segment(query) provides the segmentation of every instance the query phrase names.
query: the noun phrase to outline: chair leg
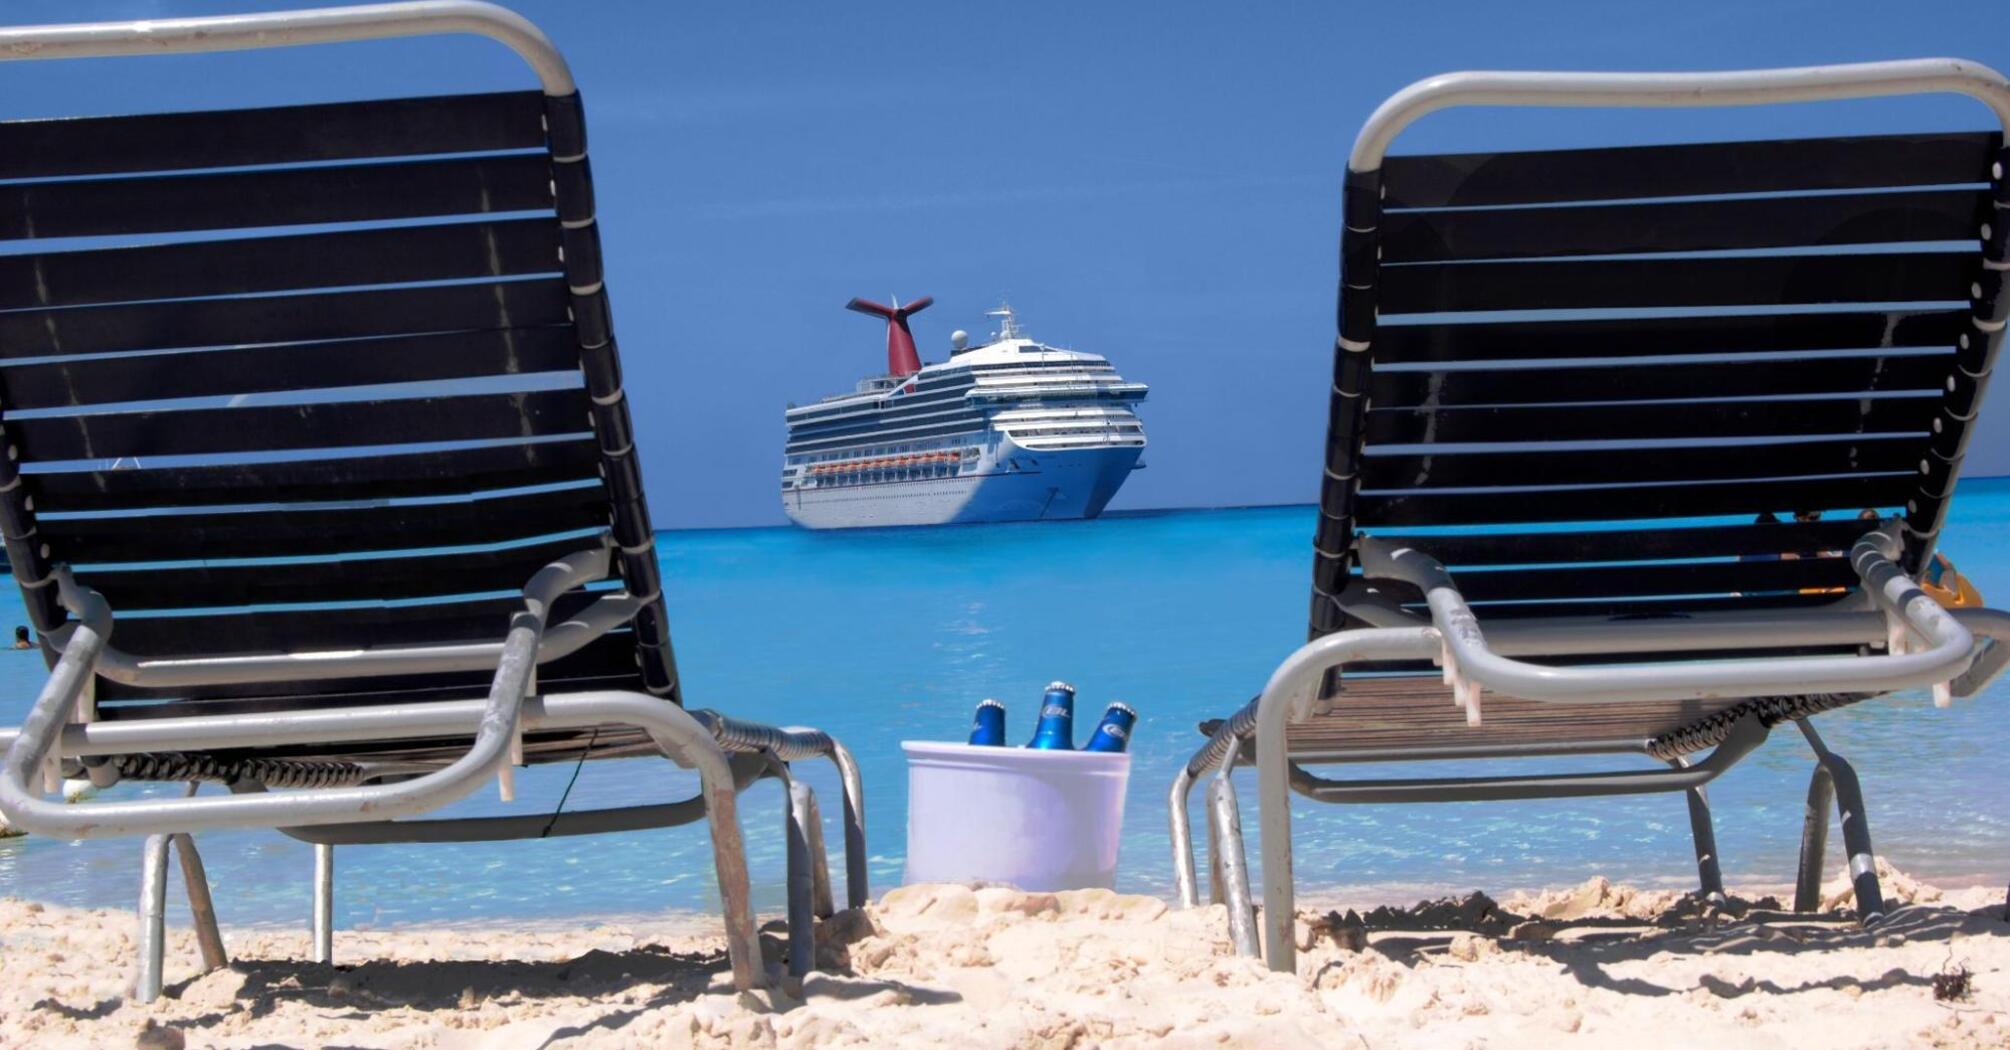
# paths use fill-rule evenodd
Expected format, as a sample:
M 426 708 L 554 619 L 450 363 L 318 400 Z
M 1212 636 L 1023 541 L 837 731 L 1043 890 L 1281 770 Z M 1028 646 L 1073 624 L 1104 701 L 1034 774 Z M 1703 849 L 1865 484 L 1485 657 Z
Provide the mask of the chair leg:
M 1194 859 L 1192 853 L 1191 822 L 1188 808 L 1194 779 L 1183 765 L 1171 786 L 1168 802 L 1171 847 L 1177 894 L 1181 908 L 1195 908 L 1199 902 Z
M 812 912 L 818 919 L 829 919 L 835 912 L 833 890 L 823 832 L 819 802 L 807 784 L 801 784 L 801 806 L 805 815 L 800 818 L 806 832 L 812 880 Z M 792 805 L 798 804 L 792 786 Z
M 1714 830 L 1713 820 L 1706 789 L 1700 786 L 1687 789 L 1685 793 L 1695 855 L 1697 860 L 1701 893 L 1707 900 L 1722 901 L 1725 895 Z M 1670 760 L 1668 764 L 1678 769 L 1687 768 L 1690 764 L 1687 759 L 1678 757 Z
M 1210 786 L 1210 821 L 1217 847 L 1215 854 L 1219 876 L 1215 883 L 1225 900 L 1232 944 L 1238 954 L 1253 958 L 1260 955 L 1254 904 L 1249 883 L 1236 794 L 1229 774 L 1232 754 Z
M 814 868 L 816 864 L 809 833 L 813 797 L 808 786 L 792 779 L 784 779 L 784 790 L 788 797 L 785 807 L 785 838 L 787 849 L 787 893 L 788 971 L 792 976 L 802 976 L 814 968 L 814 926 Z
M 138 968 L 134 989 L 134 1001 L 143 1004 L 153 1002 L 161 994 L 164 954 L 167 860 L 170 843 L 170 835 L 156 834 L 146 838 L 143 847 L 141 886 L 139 909 L 140 926 L 138 942 L 139 951 Z
M 172 847 L 179 859 L 205 972 L 229 965 L 218 926 L 204 867 L 190 835 L 181 833 L 149 835 L 143 846 L 138 973 L 135 982 L 134 999 L 145 1004 L 157 999 L 162 990 L 165 956 L 165 914 L 168 853 Z M 190 783 L 183 794 L 191 797 L 199 790 L 199 783 Z
M 192 837 L 187 834 L 175 834 L 170 837 L 180 865 L 205 972 L 228 967 L 229 961 L 220 933 L 205 869 Z
M 743 839 L 737 815 L 737 795 L 730 769 L 716 743 L 693 722 L 690 740 L 678 740 L 699 768 L 727 937 L 728 955 L 736 991 L 749 991 L 766 987 L 767 982 L 750 900 L 750 884 Z M 710 748 L 717 762 L 699 761 L 697 748 Z
M 1294 939 L 1295 907 L 1290 805 L 1290 762 L 1286 737 L 1290 696 L 1275 690 L 1276 676 L 1259 699 L 1256 739 L 1256 756 L 1259 773 L 1259 828 L 1263 873 L 1263 944 L 1265 961 L 1272 971 L 1290 973 L 1296 970 L 1296 947 Z
M 1223 857 L 1222 831 L 1212 816 L 1212 801 L 1210 798 L 1207 824 L 1208 832 L 1207 853 L 1209 868 L 1209 904 L 1227 904 L 1227 898 L 1225 891 L 1226 879 Z
M 1875 855 L 1867 823 L 1866 811 L 1859 780 L 1852 766 L 1843 757 L 1830 754 L 1828 758 L 1835 787 L 1839 815 L 1860 921 L 1867 926 L 1883 918 L 1885 909 L 1875 865 Z
M 1821 893 L 1820 887 L 1825 859 L 1830 812 L 1835 800 L 1832 777 L 1827 767 L 1818 762 L 1811 776 L 1805 807 L 1803 828 L 1798 861 L 1794 911 L 1801 913 L 1816 911 L 1820 907 Z
M 314 851 L 313 908 L 311 925 L 312 945 L 312 962 L 332 965 L 332 928 L 334 861 L 334 846 L 329 844 L 315 844 Z
M 1884 918 L 1884 904 L 1875 866 L 1875 857 L 1859 778 L 1847 760 L 1829 750 L 1806 719 L 1796 721 L 1817 757 L 1818 766 L 1811 783 L 1795 903 L 1797 911 L 1809 911 L 1819 906 L 1819 888 L 1827 828 L 1826 812 L 1832 799 L 1843 833 L 1845 851 L 1860 922 L 1867 926 Z
M 845 836 L 847 907 L 851 909 L 863 908 L 869 901 L 869 877 L 861 777 L 854 759 L 842 744 L 833 739 L 831 759 L 838 768 L 842 790 L 842 812 Z

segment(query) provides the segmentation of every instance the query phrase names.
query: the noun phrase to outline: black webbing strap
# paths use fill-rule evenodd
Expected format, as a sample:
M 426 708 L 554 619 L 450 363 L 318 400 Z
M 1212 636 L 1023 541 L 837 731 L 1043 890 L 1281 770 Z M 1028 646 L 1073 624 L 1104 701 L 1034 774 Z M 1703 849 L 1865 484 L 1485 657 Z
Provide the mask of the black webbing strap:
M 546 98 L 546 123 L 573 323 L 579 340 L 581 368 L 591 402 L 590 415 L 602 458 L 601 472 L 613 510 L 611 527 L 628 593 L 646 602 L 633 622 L 639 667 L 649 692 L 681 702 L 653 533 L 642 482 L 631 414 L 625 396 L 604 276 L 603 258 L 594 207 L 582 100 L 577 92 L 568 96 Z
M 1314 580 L 1309 633 L 1314 638 L 1341 628 L 1345 620 L 1335 599 L 1347 582 L 1354 536 L 1354 505 L 1361 485 L 1361 455 L 1367 420 L 1372 347 L 1376 331 L 1376 287 L 1379 270 L 1381 173 L 1348 171 L 1344 191 L 1340 281 L 1334 371 L 1315 548 Z
M 1900 564 L 1908 574 L 1922 571 L 1924 556 L 1942 526 L 1958 475 L 2010 318 L 2010 297 L 2003 296 L 2006 271 L 2010 271 L 2010 181 L 2005 177 L 2010 165 L 2010 148 L 1994 150 L 1989 173 L 1988 213 L 1979 217 L 1977 235 L 1983 249 L 1969 290 L 1971 310 L 1968 327 L 1956 339 L 1956 354 L 1945 381 L 1939 414 L 1933 419 L 1929 453 L 1920 463 L 1917 494 L 1907 503 L 1906 528 L 1911 535 Z

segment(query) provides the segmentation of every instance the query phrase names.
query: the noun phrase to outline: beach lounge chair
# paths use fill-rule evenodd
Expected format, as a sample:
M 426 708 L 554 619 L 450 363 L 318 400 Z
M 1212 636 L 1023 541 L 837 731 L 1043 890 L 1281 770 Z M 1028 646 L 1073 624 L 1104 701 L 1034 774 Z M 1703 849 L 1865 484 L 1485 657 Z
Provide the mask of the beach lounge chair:
M 1 733 L 0 815 L 22 830 L 62 838 L 146 835 L 139 998 L 159 993 L 165 864 L 171 843 L 182 858 L 208 964 L 223 958 L 191 834 L 222 828 L 274 828 L 316 844 L 315 955 L 329 958 L 333 850 L 337 844 L 533 838 L 709 822 L 735 986 L 765 984 L 735 798 L 760 777 L 788 785 L 789 966 L 810 965 L 813 914 L 832 910 L 815 800 L 788 763 L 828 758 L 843 783 L 849 903 L 867 895 L 859 777 L 846 751 L 821 731 L 758 726 L 683 707 L 631 418 L 611 327 L 581 101 L 564 59 L 532 23 L 492 4 L 433 2 L 210 18 L 0 30 L 0 61 L 188 53 L 450 33 L 490 36 L 527 61 L 542 89 L 0 124 L 0 370 L 5 456 L 0 458 L 0 528 L 52 673 L 23 726 Z M 494 782 L 509 799 L 516 765 L 581 759 L 656 755 L 697 771 L 701 793 L 681 803 L 463 819 L 415 819 Z M 47 796 L 57 778 L 224 783 L 216 797 L 115 798 L 69 807 Z M 108 238 L 119 246 L 28 243 L 48 238 Z M 363 70 L 339 97 L 369 94 Z
M 1721 892 L 1704 784 L 1759 746 L 1772 726 L 1792 720 L 1817 752 L 1795 906 L 1815 906 L 1830 802 L 1838 799 L 1860 915 L 1882 911 L 1858 784 L 1807 722 L 1819 712 L 1897 690 L 1931 688 L 1940 703 L 1978 690 L 2010 657 L 2010 616 L 1989 609 L 1943 611 L 1912 580 L 1934 549 L 2010 310 L 2002 289 L 2010 242 L 2001 124 L 2010 123 L 2010 88 L 1996 72 L 1963 61 L 1934 60 L 1698 75 L 1465 73 L 1425 79 L 1374 112 L 1353 146 L 1345 187 L 1338 339 L 1314 558 L 1310 642 L 1282 662 L 1255 701 L 1218 724 L 1171 789 L 1176 870 L 1183 903 L 1197 904 L 1186 803 L 1193 783 L 1210 776 L 1216 879 L 1239 951 L 1260 949 L 1229 770 L 1244 760 L 1258 764 L 1263 955 L 1276 970 L 1294 965 L 1290 793 L 1337 803 L 1561 798 L 1659 791 L 1687 792 L 1705 892 Z M 1995 116 L 1987 131 L 1432 156 L 1384 156 L 1411 121 L 1450 106 L 1729 106 L 1940 92 L 1972 96 Z M 1632 754 L 1646 756 L 1649 769 L 1335 781 L 1307 771 L 1315 763 Z

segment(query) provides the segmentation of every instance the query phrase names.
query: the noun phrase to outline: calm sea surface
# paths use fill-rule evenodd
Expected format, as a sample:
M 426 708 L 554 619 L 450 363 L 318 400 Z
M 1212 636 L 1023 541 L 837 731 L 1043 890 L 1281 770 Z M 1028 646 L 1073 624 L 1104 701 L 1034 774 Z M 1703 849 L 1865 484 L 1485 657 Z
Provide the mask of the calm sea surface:
M 1237 708 L 1304 636 L 1311 508 L 1133 514 L 1093 522 L 834 533 L 771 529 L 668 533 L 660 539 L 688 702 L 774 723 L 819 725 L 846 741 L 864 765 L 875 891 L 899 882 L 907 799 L 900 739 L 960 739 L 974 703 L 988 695 L 1008 702 L 1010 736 L 1028 736 L 1042 685 L 1055 677 L 1076 683 L 1088 718 L 1116 698 L 1141 710 L 1119 879 L 1124 891 L 1170 893 L 1165 794 L 1172 774 L 1200 741 L 1195 724 Z M 1682 798 L 1657 795 L 1614 800 L 1342 807 L 1295 801 L 1298 879 L 1304 891 L 1352 890 L 1373 897 L 1570 883 L 1598 872 L 1629 881 L 1679 885 L 1693 877 Z M 648 913 L 713 907 L 716 900 L 703 825 L 620 835 L 505 844 L 346 847 L 338 851 L 337 923 L 346 926 Z M 2001 775 L 2007 681 L 1944 712 L 1914 694 L 1857 706 L 1820 720 L 1830 744 L 1857 764 L 1879 853 L 1928 878 L 1997 880 L 2010 873 L 2010 779 Z M 1787 730 L 1711 787 L 1725 872 L 1734 883 L 1791 879 L 1810 757 L 1799 735 Z M 303 923 L 308 912 L 311 848 L 273 833 L 208 834 L 200 840 L 226 923 Z M 138 841 L 68 843 L 30 837 L 0 840 L 0 893 L 78 905 L 132 907 L 137 893 Z M 1965 482 L 1942 546 L 1998 605 L 2010 599 L 2010 479 Z M 588 764 L 568 807 L 664 801 L 689 795 L 696 780 L 665 761 L 634 760 Z M 783 864 L 781 792 L 771 782 L 751 789 L 742 806 L 759 908 L 779 913 Z M 518 802 L 505 806 L 488 790 L 454 809 L 464 814 L 550 810 L 572 770 L 562 765 L 520 774 Z M 17 724 L 44 676 L 34 653 L 0 653 L 0 724 Z M 837 786 L 821 762 L 805 774 L 835 813 Z M 25 620 L 11 584 L 0 599 L 0 628 Z M 167 791 L 126 786 L 118 794 Z

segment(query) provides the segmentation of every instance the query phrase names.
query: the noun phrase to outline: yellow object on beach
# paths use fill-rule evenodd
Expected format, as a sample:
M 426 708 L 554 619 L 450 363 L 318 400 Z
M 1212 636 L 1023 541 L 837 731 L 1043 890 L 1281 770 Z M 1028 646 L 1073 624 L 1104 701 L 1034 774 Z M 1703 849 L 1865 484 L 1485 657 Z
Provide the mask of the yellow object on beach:
M 1921 589 L 1945 608 L 1965 608 L 1982 606 L 1984 601 L 1980 592 L 1967 578 L 1960 575 L 1951 560 L 1936 552 L 1920 582 Z

